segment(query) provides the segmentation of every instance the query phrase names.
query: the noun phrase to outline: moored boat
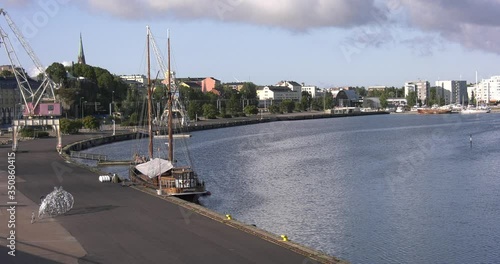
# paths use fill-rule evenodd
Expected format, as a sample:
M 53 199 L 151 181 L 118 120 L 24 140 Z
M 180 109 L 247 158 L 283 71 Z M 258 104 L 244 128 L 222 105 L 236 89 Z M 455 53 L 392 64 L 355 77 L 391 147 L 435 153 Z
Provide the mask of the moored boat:
M 491 110 L 488 108 L 466 108 L 468 109 L 464 109 L 459 113 L 464 114 L 477 114 L 490 113 Z
M 166 71 L 167 85 L 166 97 L 167 99 L 167 122 L 168 134 L 167 132 L 168 159 L 157 158 L 153 158 L 153 139 L 154 135 L 152 129 L 152 112 L 151 95 L 154 88 L 151 84 L 149 64 L 149 48 L 150 32 L 148 26 L 148 97 L 149 155 L 148 160 L 136 158 L 138 164 L 131 166 L 129 172 L 129 177 L 132 182 L 157 191 L 158 195 L 175 196 L 193 202 L 197 202 L 199 197 L 205 195 L 211 194 L 206 190 L 204 182 L 200 180 L 198 176 L 190 166 L 176 166 L 176 162 L 173 156 L 174 139 L 173 130 L 173 113 L 172 108 L 175 92 L 171 86 L 176 83 L 172 80 L 170 66 L 170 38 L 168 38 L 168 71 Z
M 451 109 L 441 108 L 418 108 L 417 111 L 420 114 L 448 114 L 452 113 L 452 111 Z

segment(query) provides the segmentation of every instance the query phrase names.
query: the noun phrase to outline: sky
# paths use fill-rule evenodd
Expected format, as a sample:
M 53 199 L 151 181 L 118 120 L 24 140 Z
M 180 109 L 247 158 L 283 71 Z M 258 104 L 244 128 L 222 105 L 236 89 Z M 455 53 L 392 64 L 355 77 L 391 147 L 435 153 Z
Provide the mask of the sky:
M 251 81 L 259 85 L 273 85 L 282 80 L 291 80 L 324 88 L 344 86 L 369 86 L 380 85 L 401 87 L 407 81 L 428 80 L 433 84 L 438 80 L 466 80 L 470 83 L 475 82 L 476 70 L 480 79 L 500 74 L 500 0 L 197 0 L 4 0 L 0 4 L 21 31 L 44 67 L 56 62 L 68 64 L 77 60 L 81 32 L 87 64 L 104 68 L 117 75 L 146 73 L 146 26 L 150 26 L 154 38 L 166 62 L 167 29 L 171 34 L 172 67 L 178 77 L 214 77 L 224 82 Z M 14 45 L 23 67 L 33 73 L 34 67 L 2 16 L 0 25 Z M 3 44 L 0 53 L 0 64 L 9 64 Z M 152 72 L 158 72 L 153 54 Z

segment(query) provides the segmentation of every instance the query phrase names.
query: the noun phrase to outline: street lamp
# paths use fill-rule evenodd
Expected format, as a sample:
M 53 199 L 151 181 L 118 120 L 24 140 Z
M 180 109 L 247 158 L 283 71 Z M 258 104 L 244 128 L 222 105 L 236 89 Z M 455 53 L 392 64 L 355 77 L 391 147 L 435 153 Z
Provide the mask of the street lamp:
M 80 99 L 80 103 L 81 111 L 82 116 L 81 116 L 83 120 L 83 110 L 82 99 L 84 99 L 84 97 L 81 97 Z
M 112 115 L 112 106 L 114 103 L 114 93 L 116 92 L 112 91 L 112 101 L 109 106 L 109 114 L 111 118 Z

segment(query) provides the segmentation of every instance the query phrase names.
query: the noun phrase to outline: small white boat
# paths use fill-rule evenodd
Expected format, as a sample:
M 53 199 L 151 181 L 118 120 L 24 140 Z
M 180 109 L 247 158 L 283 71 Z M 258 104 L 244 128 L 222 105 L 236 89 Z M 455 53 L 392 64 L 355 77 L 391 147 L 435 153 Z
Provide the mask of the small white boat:
M 490 113 L 491 110 L 488 108 L 466 108 L 468 109 L 464 109 L 459 113 L 464 114 L 477 114 Z
M 405 111 L 405 107 L 403 106 L 399 106 L 397 107 L 395 112 L 398 113 L 404 113 Z

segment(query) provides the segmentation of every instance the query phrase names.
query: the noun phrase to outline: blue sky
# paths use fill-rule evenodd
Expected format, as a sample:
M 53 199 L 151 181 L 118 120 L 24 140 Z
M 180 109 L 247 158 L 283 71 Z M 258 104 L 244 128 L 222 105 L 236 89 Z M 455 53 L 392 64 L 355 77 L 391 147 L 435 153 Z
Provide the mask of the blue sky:
M 474 83 L 476 69 L 481 79 L 500 74 L 500 21 L 496 18 L 500 12 L 500 0 L 321 0 L 168 0 L 103 1 L 97 0 L 6 0 L 0 7 L 5 9 L 23 33 L 42 63 L 47 66 L 54 62 L 76 62 L 80 35 L 82 32 L 87 63 L 104 68 L 115 74 L 145 73 L 145 27 L 149 25 L 161 50 L 166 53 L 167 28 L 171 31 L 172 53 L 172 65 L 178 77 L 212 76 L 225 82 L 240 81 L 252 81 L 260 85 L 274 84 L 281 80 L 292 80 L 325 88 L 335 86 L 368 86 L 375 85 L 402 86 L 405 81 L 424 79 L 431 81 L 455 79 L 463 79 Z M 17 50 L 24 67 L 32 70 L 32 64 L 17 45 Z M 14 39 L 3 17 L 0 26 Z M 0 64 L 9 64 L 2 47 Z

